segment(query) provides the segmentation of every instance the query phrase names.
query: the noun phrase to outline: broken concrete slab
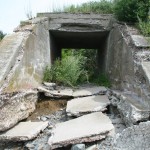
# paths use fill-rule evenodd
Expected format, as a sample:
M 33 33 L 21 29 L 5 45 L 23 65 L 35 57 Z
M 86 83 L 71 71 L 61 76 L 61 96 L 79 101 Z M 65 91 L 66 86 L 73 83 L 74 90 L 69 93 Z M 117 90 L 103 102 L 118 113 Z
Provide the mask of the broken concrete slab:
M 150 47 L 150 38 L 149 37 L 145 37 L 141 35 L 131 35 L 132 40 L 136 47 L 144 47 L 145 48 Z
M 62 98 L 68 98 L 73 97 L 73 90 L 69 88 L 54 90 L 49 90 L 43 87 L 38 87 L 38 91 L 41 92 L 42 92 L 46 95 L 45 96 L 49 97 Z
M 89 87 L 80 87 L 77 91 L 76 89 L 73 93 L 73 97 L 81 97 L 94 95 L 101 94 L 103 95 L 104 94 L 108 91 L 107 90 L 105 87 L 101 86 L 95 86 L 91 87 L 87 88 Z
M 42 131 L 48 126 L 48 122 L 20 122 L 20 123 L 16 125 L 16 126 L 9 130 L 1 134 L 0 135 L 0 141 L 6 141 L 4 142 L 9 141 L 25 141 L 33 139 Z
M 20 121 L 27 118 L 35 109 L 36 108 L 37 96 L 37 92 L 35 91 L 30 90 L 30 91 L 19 93 L 5 94 L 0 96 L 0 132 L 3 131 L 5 131 L 12 127 Z
M 102 111 L 103 111 L 107 109 L 106 107 L 110 104 L 110 102 L 107 96 L 105 95 L 98 95 L 96 96 L 92 96 L 79 98 L 73 99 L 70 101 L 68 101 L 66 111 L 68 116 L 78 116 L 89 113 L 93 112 Z
M 138 97 L 134 95 L 131 95 L 127 94 L 114 91 L 112 91 L 113 96 L 112 96 L 109 98 L 112 104 L 112 105 L 117 106 L 117 108 L 121 115 L 126 125 L 127 126 L 131 126 L 138 123 L 138 122 L 143 121 L 149 120 L 150 114 L 150 110 L 140 102 Z
M 150 121 L 146 122 L 145 122 L 138 124 L 140 125 L 135 125 L 127 128 L 123 130 L 124 131 L 119 134 L 117 134 L 114 138 L 112 142 L 112 150 L 150 150 Z
M 107 116 L 100 112 L 96 112 L 91 114 L 85 115 L 76 119 L 71 120 L 63 123 L 56 124 L 55 128 L 53 130 L 52 135 L 49 140 L 48 142 L 52 149 L 53 149 L 66 146 L 72 144 L 76 144 L 86 142 L 90 142 L 103 139 L 111 133 L 114 129 L 114 127 L 110 120 Z

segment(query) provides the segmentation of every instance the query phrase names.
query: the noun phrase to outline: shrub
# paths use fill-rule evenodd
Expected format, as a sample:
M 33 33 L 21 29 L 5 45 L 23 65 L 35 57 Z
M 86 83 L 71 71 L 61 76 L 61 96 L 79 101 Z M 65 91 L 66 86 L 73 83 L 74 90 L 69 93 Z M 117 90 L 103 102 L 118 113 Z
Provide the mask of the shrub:
M 148 12 L 150 5 L 150 0 L 115 0 L 115 3 L 114 12 L 117 18 L 121 21 L 132 22 L 136 22 L 138 21 L 137 16 L 139 16 L 142 20 L 143 21 L 147 20 L 148 18 Z
M 143 35 L 146 36 L 150 36 L 150 22 L 144 22 L 139 18 L 137 19 L 139 20 L 138 27 Z
M 83 67 L 84 63 L 84 60 L 82 56 L 78 55 L 79 56 L 67 56 L 63 59 L 60 61 L 61 60 L 56 60 L 56 61 L 52 67 L 46 67 L 44 74 L 44 76 L 43 80 L 45 81 L 61 83 L 65 85 L 68 85 L 73 87 L 78 84 L 80 77 L 85 76 L 85 72 L 86 73 Z
M 72 5 L 68 7 L 64 8 L 64 12 L 77 13 L 92 13 L 90 12 L 96 13 L 109 14 L 113 13 L 113 2 L 105 0 L 101 0 L 98 2 L 93 2 L 83 3 L 82 5 L 76 6 Z

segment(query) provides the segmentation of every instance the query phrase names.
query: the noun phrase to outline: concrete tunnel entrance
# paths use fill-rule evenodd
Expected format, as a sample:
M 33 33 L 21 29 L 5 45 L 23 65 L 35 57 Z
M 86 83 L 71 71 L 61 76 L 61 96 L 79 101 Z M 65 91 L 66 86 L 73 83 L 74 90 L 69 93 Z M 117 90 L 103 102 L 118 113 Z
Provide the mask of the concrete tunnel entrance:
M 53 64 L 56 59 L 59 58 L 61 59 L 61 51 L 63 48 L 68 49 L 66 48 L 79 49 L 91 49 L 95 50 L 96 49 L 98 50 L 97 55 L 97 62 L 99 70 L 99 71 L 103 71 L 104 68 L 103 68 L 105 61 L 105 52 L 107 44 L 107 38 L 109 34 L 109 32 L 107 31 L 98 31 L 80 32 L 61 31 L 57 30 L 53 30 L 49 32 L 50 34 L 50 38 L 51 56 L 51 64 Z

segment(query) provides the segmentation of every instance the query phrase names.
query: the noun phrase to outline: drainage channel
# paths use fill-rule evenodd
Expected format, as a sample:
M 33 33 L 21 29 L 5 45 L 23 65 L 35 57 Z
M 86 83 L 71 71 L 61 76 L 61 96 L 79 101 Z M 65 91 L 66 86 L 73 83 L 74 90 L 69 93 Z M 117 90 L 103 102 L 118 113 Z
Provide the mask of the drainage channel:
M 40 96 L 37 104 L 36 109 L 27 119 L 26 121 L 47 121 L 49 122 L 49 126 L 41 133 L 39 135 L 37 138 L 31 141 L 25 142 L 19 142 L 15 143 L 11 142 L 7 143 L 0 143 L 0 150 L 49 150 L 50 148 L 47 142 L 50 136 L 51 136 L 52 128 L 54 126 L 58 123 L 64 122 L 72 119 L 74 118 L 68 117 L 67 116 L 66 111 L 66 107 L 68 99 L 51 99 L 46 97 Z M 107 109 L 108 110 L 103 113 L 108 116 L 114 125 L 115 131 L 117 133 L 121 132 L 122 130 L 126 128 L 125 124 L 124 124 L 118 111 L 117 112 L 117 108 L 111 105 L 110 104 L 107 108 Z M 86 147 L 88 147 L 92 145 L 98 145 L 99 149 L 102 149 L 102 147 L 107 148 L 105 147 L 110 145 L 109 140 L 106 138 L 105 140 L 88 143 L 85 143 Z M 71 149 L 71 144 L 70 146 L 62 148 L 59 148 L 59 150 L 63 150 L 63 149 L 67 150 Z

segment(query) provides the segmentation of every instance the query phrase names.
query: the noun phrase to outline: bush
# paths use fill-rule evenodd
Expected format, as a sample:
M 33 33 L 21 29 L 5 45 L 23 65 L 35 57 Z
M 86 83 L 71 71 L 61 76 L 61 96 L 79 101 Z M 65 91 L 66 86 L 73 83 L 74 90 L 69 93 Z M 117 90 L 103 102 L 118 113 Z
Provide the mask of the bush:
M 61 60 L 56 60 L 55 64 L 50 68 L 51 67 L 46 67 L 44 74 L 44 76 L 43 80 L 45 81 L 52 82 L 61 83 L 65 85 L 68 85 L 73 87 L 78 84 L 79 79 L 83 77 L 81 76 L 85 76 L 86 73 L 83 67 L 84 63 L 84 58 L 82 56 L 78 55 L 79 56 L 67 56 L 63 59 L 60 61 Z
M 150 0 L 115 0 L 115 3 L 114 12 L 118 20 L 122 21 L 131 22 L 137 22 L 138 20 L 137 16 L 141 18 L 143 20 L 141 21 L 146 21 L 148 18 L 148 13 L 150 5 Z
M 109 14 L 113 13 L 113 2 L 105 0 L 100 0 L 100 2 L 93 2 L 83 3 L 82 5 L 74 7 L 76 6 L 72 5 L 68 7 L 64 8 L 64 12 L 77 13 L 92 13 L 90 12 L 95 13 Z
M 138 27 L 143 35 L 146 36 L 150 36 L 150 22 L 144 22 L 139 18 L 137 19 L 139 20 Z

